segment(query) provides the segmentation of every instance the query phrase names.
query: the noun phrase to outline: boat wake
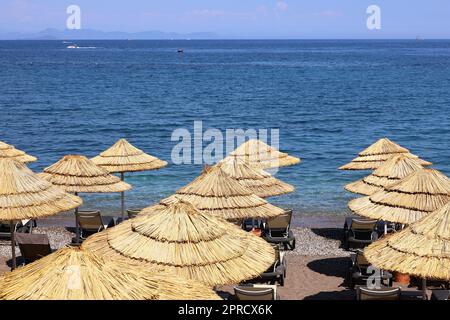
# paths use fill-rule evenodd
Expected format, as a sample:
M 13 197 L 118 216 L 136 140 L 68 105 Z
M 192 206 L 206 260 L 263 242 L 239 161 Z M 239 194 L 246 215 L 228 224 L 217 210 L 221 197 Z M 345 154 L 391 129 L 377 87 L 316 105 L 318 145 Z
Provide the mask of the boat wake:
M 70 45 L 65 48 L 70 49 L 96 49 L 99 47 L 91 46 L 82 46 L 74 45 Z

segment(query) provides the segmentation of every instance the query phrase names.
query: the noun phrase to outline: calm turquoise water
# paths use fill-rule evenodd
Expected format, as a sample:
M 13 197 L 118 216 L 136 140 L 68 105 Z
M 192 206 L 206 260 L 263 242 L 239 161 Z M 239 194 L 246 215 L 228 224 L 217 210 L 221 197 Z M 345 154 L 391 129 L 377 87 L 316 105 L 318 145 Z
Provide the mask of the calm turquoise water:
M 82 49 L 66 49 L 67 44 L 60 41 L 0 41 L 0 138 L 38 157 L 39 161 L 31 165 L 32 170 L 39 171 L 70 152 L 94 156 L 122 136 L 146 151 L 170 162 L 171 151 L 176 142 L 170 141 L 172 131 L 182 126 L 192 130 L 193 120 L 203 120 L 203 128 L 280 128 L 282 150 L 302 158 L 303 162 L 298 166 L 282 168 L 276 177 L 296 185 L 296 193 L 272 199 L 275 204 L 295 208 L 302 213 L 327 212 L 345 212 L 347 200 L 353 197 L 341 188 L 344 184 L 363 176 L 365 172 L 341 172 L 336 168 L 352 159 L 356 153 L 379 138 L 387 136 L 424 158 L 435 163 L 435 167 L 450 175 L 450 41 L 76 41 Z M 128 175 L 127 179 L 135 188 L 127 196 L 129 206 L 145 206 L 169 195 L 199 174 L 202 165 L 170 165 L 162 170 Z M 119 207 L 119 195 L 84 196 L 87 207 L 113 211 Z M 184 48 L 184 54 L 177 54 L 177 48 Z

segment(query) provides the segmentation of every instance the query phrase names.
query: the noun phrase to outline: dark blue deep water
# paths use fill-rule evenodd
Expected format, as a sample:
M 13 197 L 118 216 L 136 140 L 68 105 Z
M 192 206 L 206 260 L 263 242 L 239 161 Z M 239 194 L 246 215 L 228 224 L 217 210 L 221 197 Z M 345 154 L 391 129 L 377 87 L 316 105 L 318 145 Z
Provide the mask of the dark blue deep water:
M 368 172 L 343 172 L 336 169 L 351 159 L 361 150 L 381 137 L 387 136 L 424 158 L 435 163 L 436 168 L 450 175 L 450 41 L 76 41 L 80 49 L 67 49 L 63 41 L 0 41 L 0 139 L 38 157 L 39 161 L 29 166 L 38 172 L 66 154 L 95 155 L 122 137 L 148 152 L 170 162 L 171 150 L 176 143 L 170 140 L 173 129 L 184 127 L 192 130 L 193 120 L 203 120 L 203 128 L 280 128 L 282 150 L 302 158 L 301 165 L 281 169 L 277 177 L 295 185 L 296 193 L 272 199 L 276 204 L 297 209 L 301 214 L 318 213 L 344 213 L 348 199 L 353 197 L 342 189 L 343 185 L 362 176 Z M 202 165 L 171 165 L 159 171 L 129 174 L 126 179 L 135 187 L 127 196 L 129 206 L 145 206 L 169 195 L 199 174 Z M 119 195 L 85 195 L 86 206 L 109 211 L 118 210 Z M 177 48 L 184 48 L 184 54 L 177 54 Z

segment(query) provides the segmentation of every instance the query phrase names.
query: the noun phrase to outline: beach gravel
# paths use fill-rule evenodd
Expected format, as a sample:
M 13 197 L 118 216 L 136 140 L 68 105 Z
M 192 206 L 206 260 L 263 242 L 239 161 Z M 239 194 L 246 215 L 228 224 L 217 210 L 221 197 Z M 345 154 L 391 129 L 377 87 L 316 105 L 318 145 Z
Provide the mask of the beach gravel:
M 63 227 L 37 227 L 33 229 L 33 234 L 47 234 L 52 249 L 55 250 L 65 246 L 71 243 L 72 239 L 75 235 L 74 233 L 70 232 Z M 0 240 L 0 256 L 6 258 L 11 258 L 11 246 L 9 240 Z M 16 248 L 16 256 L 20 256 L 20 251 L 17 245 Z
M 338 256 L 342 257 L 349 256 L 349 253 L 342 248 L 341 247 L 342 230 L 338 229 L 314 229 L 298 227 L 292 229 L 293 232 L 296 239 L 296 248 L 292 251 L 287 251 L 288 254 L 292 254 L 304 256 Z

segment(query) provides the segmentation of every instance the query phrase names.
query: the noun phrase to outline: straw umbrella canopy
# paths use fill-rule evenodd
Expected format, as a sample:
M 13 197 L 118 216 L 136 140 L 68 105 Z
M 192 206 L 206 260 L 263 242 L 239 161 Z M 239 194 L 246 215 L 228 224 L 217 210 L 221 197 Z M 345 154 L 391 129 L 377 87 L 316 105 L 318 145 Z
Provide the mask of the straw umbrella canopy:
M 409 274 L 423 278 L 436 279 L 450 281 L 450 202 L 444 206 L 401 231 L 374 243 L 367 247 L 364 254 L 371 264 L 383 269 Z
M 249 190 L 254 194 L 262 198 L 281 195 L 292 192 L 296 189 L 291 185 L 276 178 L 264 170 L 257 167 L 253 167 L 237 158 L 227 157 L 217 164 L 223 171 Z
M 259 140 L 255 139 L 251 139 L 242 144 L 229 154 L 230 156 L 239 158 L 248 163 L 252 165 L 258 166 L 262 168 L 271 168 L 289 166 L 298 164 L 301 160 L 298 158 L 291 156 L 276 149 Z
M 70 193 L 111 193 L 125 191 L 131 189 L 130 185 L 122 181 L 117 177 L 111 174 L 106 170 L 96 165 L 84 156 L 78 155 L 67 155 L 51 166 L 44 169 L 40 176 L 53 184 L 60 187 Z
M 131 268 L 122 262 L 102 258 L 84 249 L 65 247 L 32 263 L 0 277 L 0 299 L 5 300 L 182 300 L 209 299 L 218 300 L 219 298 L 211 289 L 202 284 L 171 275 L 160 273 L 158 269 L 151 270 L 147 268 L 135 266 Z
M 130 189 L 132 186 L 122 181 L 117 177 L 111 174 L 105 169 L 96 165 L 84 156 L 78 155 L 67 155 L 51 166 L 46 168 L 39 175 L 46 180 L 68 192 L 77 194 L 82 193 L 109 193 L 122 192 Z M 76 228 L 78 237 L 79 229 L 77 224 Z M 78 209 L 74 210 L 76 214 Z
M 121 179 L 123 181 L 125 172 L 135 172 L 159 169 L 166 166 L 167 162 L 145 153 L 131 144 L 125 139 L 119 139 L 113 146 L 91 159 L 95 164 L 104 168 L 111 173 L 120 173 Z M 124 191 L 121 194 L 121 215 L 124 216 Z
M 119 139 L 113 146 L 91 159 L 96 164 L 106 169 L 111 173 L 115 173 L 134 172 L 152 170 L 163 168 L 167 165 L 167 162 L 145 153 L 131 144 L 125 139 Z
M 167 206 L 163 205 L 156 205 L 145 209 L 138 217 L 124 222 L 117 226 L 91 236 L 83 243 L 82 247 L 102 256 L 106 256 L 115 258 L 119 255 L 150 266 L 157 265 L 186 278 L 200 281 L 211 286 L 236 283 L 257 277 L 274 263 L 275 253 L 271 245 L 262 239 L 224 220 L 200 211 L 190 204 L 178 199 L 173 203 Z
M 410 224 L 420 219 L 445 205 L 450 199 L 450 179 L 440 172 L 433 169 L 428 168 L 416 170 L 396 184 L 389 186 L 371 196 L 355 199 L 349 202 L 349 208 L 356 214 L 374 219 L 377 219 L 405 224 Z
M 190 203 L 196 207 L 200 211 L 228 220 L 241 220 L 251 218 L 270 218 L 284 213 L 284 210 L 269 203 L 265 200 L 252 193 L 252 191 L 243 186 L 224 172 L 219 166 L 205 168 L 203 173 L 186 186 L 176 191 L 176 194 L 162 200 L 161 204 L 169 204 L 177 200 L 177 198 Z
M 15 257 L 14 220 L 33 219 L 54 215 L 58 213 L 76 208 L 82 204 L 82 200 L 78 197 L 68 194 L 61 189 L 44 180 L 27 168 L 25 164 L 17 161 L 5 158 L 0 158 L 0 221 L 10 221 L 11 231 L 12 258 L 13 268 L 15 268 L 16 261 Z
M 25 152 L 15 148 L 14 146 L 7 144 L 4 142 L 0 141 L 0 158 L 10 158 L 17 161 L 24 163 L 27 163 L 34 162 L 38 159 L 36 157 L 26 154 Z
M 341 170 L 374 170 L 380 167 L 387 160 L 394 155 L 401 154 L 405 154 L 406 156 L 418 159 L 418 160 L 422 166 L 428 166 L 432 164 L 432 163 L 425 161 L 410 153 L 409 150 L 386 138 L 382 138 L 358 154 L 358 156 L 349 163 L 339 168 Z
M 412 158 L 404 154 L 394 155 L 371 174 L 364 178 L 346 185 L 345 189 L 351 192 L 364 195 L 371 195 L 385 188 L 398 182 L 413 172 L 423 168 L 418 159 Z

